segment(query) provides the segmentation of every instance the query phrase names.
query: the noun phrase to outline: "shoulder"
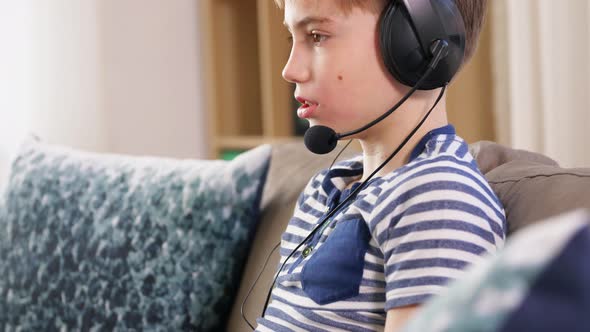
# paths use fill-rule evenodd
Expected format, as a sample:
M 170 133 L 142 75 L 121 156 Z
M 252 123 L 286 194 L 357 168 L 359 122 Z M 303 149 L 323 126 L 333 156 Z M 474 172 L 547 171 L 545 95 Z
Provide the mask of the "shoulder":
M 399 194 L 408 193 L 418 194 L 428 192 L 437 189 L 449 189 L 472 188 L 478 190 L 487 190 L 489 186 L 482 175 L 468 150 L 462 151 L 467 148 L 465 144 L 460 141 L 451 141 L 450 144 L 457 143 L 456 149 L 443 151 L 427 151 L 422 154 L 404 166 L 382 178 L 380 185 L 381 190 L 390 192 L 395 191 Z
M 487 182 L 475 166 L 470 163 L 458 159 L 454 156 L 449 154 L 439 154 L 438 156 L 421 160 L 401 169 L 398 173 L 383 179 L 379 185 L 377 205 L 390 205 L 399 209 L 419 204 L 423 205 L 430 204 L 430 208 L 437 208 L 436 202 L 447 202 L 453 200 L 468 202 L 477 205 L 487 205 L 495 209 L 500 209 L 499 201 Z
M 468 146 L 462 139 L 441 139 L 438 143 L 434 140 L 428 142 L 427 147 L 422 154 L 406 165 L 383 179 L 379 186 L 375 199 L 376 203 L 371 215 L 372 223 L 379 223 L 386 222 L 387 227 L 394 227 L 404 218 L 420 220 L 424 218 L 446 218 L 456 220 L 472 220 L 479 224 L 485 224 L 494 229 L 494 233 L 501 237 L 505 230 L 505 216 L 501 203 L 481 173 L 468 150 Z
M 429 140 L 425 145 L 424 151 L 404 166 L 384 178 L 380 186 L 383 191 L 395 192 L 399 195 L 405 194 L 413 196 L 430 193 L 438 193 L 442 190 L 447 191 L 443 194 L 463 193 L 475 191 L 488 195 L 491 200 L 496 202 L 497 200 L 479 169 L 473 157 L 470 153 L 467 143 L 457 135 L 438 135 Z

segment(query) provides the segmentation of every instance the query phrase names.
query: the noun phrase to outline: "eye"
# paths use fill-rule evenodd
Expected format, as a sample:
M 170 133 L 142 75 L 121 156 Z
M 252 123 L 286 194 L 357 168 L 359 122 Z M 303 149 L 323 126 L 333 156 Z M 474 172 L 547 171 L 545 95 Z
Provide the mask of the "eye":
M 309 34 L 311 39 L 314 44 L 319 44 L 324 41 L 328 37 L 326 36 L 313 31 Z

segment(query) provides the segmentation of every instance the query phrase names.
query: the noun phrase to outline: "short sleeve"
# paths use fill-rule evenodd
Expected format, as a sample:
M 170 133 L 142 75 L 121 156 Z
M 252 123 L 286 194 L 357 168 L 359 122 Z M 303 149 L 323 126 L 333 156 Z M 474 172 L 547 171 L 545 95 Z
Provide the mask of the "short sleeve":
M 370 229 L 384 256 L 384 269 L 386 284 L 386 310 L 398 307 L 420 303 L 443 290 L 450 281 L 460 278 L 467 266 L 482 260 L 483 255 L 494 253 L 503 245 L 505 234 L 505 220 L 504 213 L 495 196 L 483 178 L 468 172 L 445 170 L 422 176 L 416 176 L 384 186 L 376 205 L 371 214 Z

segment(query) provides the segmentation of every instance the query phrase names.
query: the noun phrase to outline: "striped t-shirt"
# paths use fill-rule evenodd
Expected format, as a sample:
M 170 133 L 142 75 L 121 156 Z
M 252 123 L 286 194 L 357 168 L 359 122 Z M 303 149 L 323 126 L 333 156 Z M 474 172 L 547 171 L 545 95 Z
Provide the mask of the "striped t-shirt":
M 503 207 L 479 170 L 466 142 L 456 135 L 453 127 L 449 125 L 429 132 L 413 150 L 409 163 L 384 176 L 371 179 L 369 184 L 359 192 L 356 198 L 332 217 L 327 226 L 293 254 L 278 277 L 269 306 L 264 317 L 258 319 L 258 331 L 383 331 L 387 310 L 398 307 L 421 303 L 431 296 L 440 292 L 450 280 L 460 278 L 466 266 L 482 259 L 482 255 L 496 252 L 504 243 L 506 227 Z M 280 253 L 282 263 L 293 249 L 301 242 L 324 216 L 359 185 L 357 181 L 349 190 L 344 188 L 361 178 L 363 171 L 362 155 L 350 160 L 337 163 L 331 170 L 324 170 L 312 178 L 298 199 L 293 217 L 282 237 Z

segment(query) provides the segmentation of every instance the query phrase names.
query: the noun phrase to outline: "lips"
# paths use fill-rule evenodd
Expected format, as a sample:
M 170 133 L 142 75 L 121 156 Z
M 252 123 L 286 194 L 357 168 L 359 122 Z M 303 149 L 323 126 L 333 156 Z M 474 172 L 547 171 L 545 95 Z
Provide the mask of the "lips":
M 298 108 L 297 113 L 298 117 L 303 119 L 307 119 L 312 117 L 315 111 L 319 105 L 316 103 L 303 97 L 296 97 L 296 100 L 302 105 Z

